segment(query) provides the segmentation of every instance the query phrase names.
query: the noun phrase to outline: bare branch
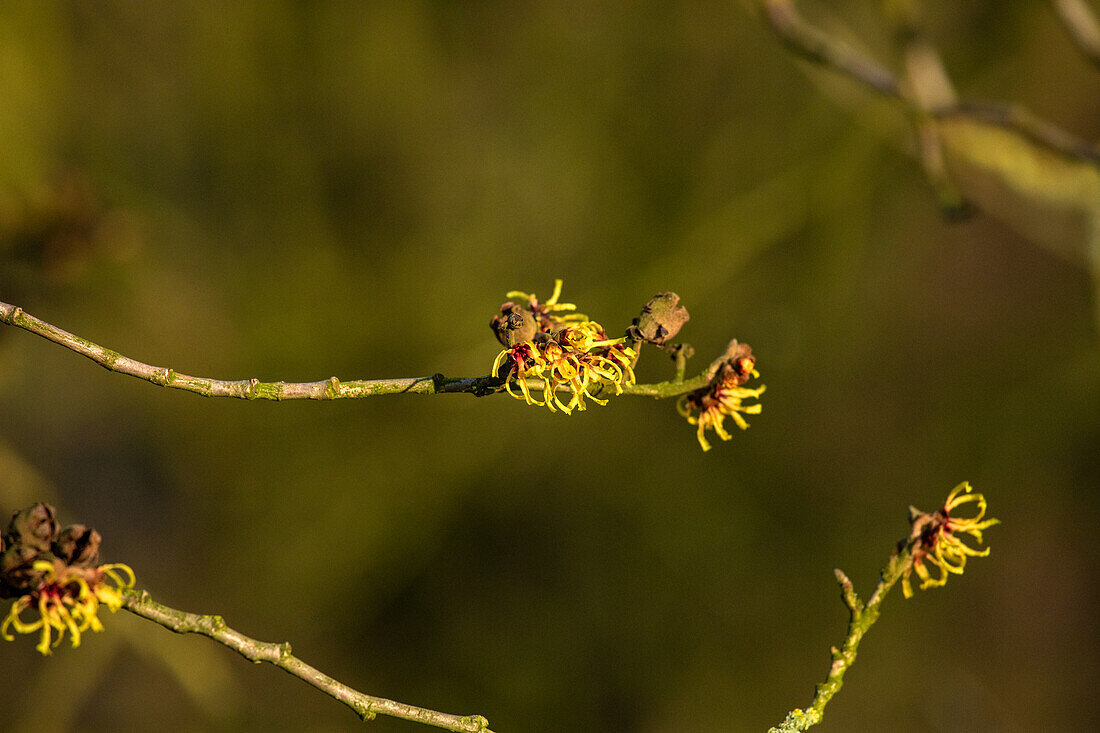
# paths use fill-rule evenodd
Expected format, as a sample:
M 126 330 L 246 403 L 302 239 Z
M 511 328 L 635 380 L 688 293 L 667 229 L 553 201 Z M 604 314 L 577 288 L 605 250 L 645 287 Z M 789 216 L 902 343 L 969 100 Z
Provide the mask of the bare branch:
M 123 593 L 123 607 L 132 613 L 180 634 L 193 633 L 205 636 L 237 652 L 250 661 L 257 663 L 266 662 L 282 669 L 348 706 L 363 720 L 369 720 L 380 714 L 421 723 L 457 733 L 490 733 L 487 720 L 481 715 L 461 716 L 439 712 L 362 693 L 328 676 L 294 656 L 289 643 L 260 642 L 229 627 L 220 616 L 192 614 L 165 606 L 152 600 L 147 591 L 131 591 Z
M 914 128 L 918 159 L 944 214 L 950 217 L 959 217 L 969 212 L 969 207 L 961 192 L 948 175 L 942 140 L 929 110 L 957 105 L 957 96 L 940 54 L 926 37 L 921 26 L 917 5 L 913 3 L 900 3 L 890 6 L 894 22 L 894 36 L 901 51 L 904 67 L 903 88 L 907 99 L 911 102 L 909 114 Z
M 870 87 L 881 95 L 902 98 L 902 93 L 898 80 L 890 70 L 871 59 L 830 37 L 804 20 L 792 0 L 762 0 L 762 10 L 766 20 L 788 48 L 806 59 L 832 68 Z
M 391 394 L 437 394 L 466 393 L 482 396 L 497 393 L 503 389 L 504 379 L 490 375 L 477 377 L 449 378 L 439 374 L 429 376 L 404 378 L 342 381 L 336 377 L 314 382 L 265 382 L 255 378 L 243 380 L 224 380 L 186 375 L 168 367 L 158 367 L 143 363 L 50 324 L 26 313 L 20 307 L 0 302 L 0 322 L 23 329 L 80 354 L 110 371 L 138 378 L 156 385 L 185 391 L 209 397 L 226 397 L 250 400 L 262 399 L 279 401 L 304 399 L 321 400 L 352 399 Z M 690 380 L 664 382 L 657 384 L 622 385 L 622 394 L 665 398 L 684 394 L 705 385 L 705 378 L 700 376 Z M 533 389 L 541 389 L 543 383 L 533 380 L 527 383 Z
M 765 19 L 788 48 L 800 56 L 865 84 L 880 95 L 899 100 L 914 114 L 941 117 L 961 116 L 998 125 L 1016 132 L 1033 142 L 1073 159 L 1094 162 L 1100 160 L 1100 147 L 1080 139 L 1016 106 L 967 103 L 949 104 L 926 110 L 898 80 L 893 73 L 873 60 L 860 54 L 808 23 L 800 14 L 793 0 L 759 0 Z M 925 164 L 930 165 L 934 184 L 938 175 L 934 150 L 929 150 L 932 157 Z M 1080 4 L 1067 1 L 1066 6 Z M 1087 6 L 1080 8 L 1088 15 Z

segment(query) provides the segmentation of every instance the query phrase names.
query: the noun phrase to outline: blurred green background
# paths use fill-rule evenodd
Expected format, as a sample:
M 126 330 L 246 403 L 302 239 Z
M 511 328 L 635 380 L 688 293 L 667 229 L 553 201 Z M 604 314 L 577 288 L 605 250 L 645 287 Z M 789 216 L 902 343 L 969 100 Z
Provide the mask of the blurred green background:
M 486 324 L 510 288 L 548 295 L 556 276 L 582 310 L 616 331 L 658 290 L 675 289 L 693 316 L 680 337 L 697 347 L 696 372 L 734 336 L 753 345 L 768 392 L 750 430 L 704 454 L 671 402 L 627 397 L 567 418 L 504 398 L 394 396 L 338 403 L 267 403 L 206 399 L 119 376 L 25 332 L 0 327 L 0 509 L 6 514 L 41 498 L 104 533 L 104 560 L 129 562 L 157 600 L 186 610 L 223 613 L 231 625 L 262 640 L 291 640 L 300 657 L 360 690 L 448 712 L 486 715 L 498 733 L 760 731 L 810 700 L 848 621 L 831 573 L 839 566 L 867 593 L 895 541 L 906 534 L 905 507 L 935 508 L 962 479 L 986 494 L 1001 525 L 987 534 L 993 552 L 941 589 L 889 600 L 821 731 L 1020 731 L 1089 728 L 1098 681 L 1095 525 L 1100 467 L 1100 351 L 1089 277 L 988 215 L 947 223 L 907 149 L 911 137 L 899 112 L 842 81 L 804 73 L 745 3 L 257 3 L 3 3 L 0 18 L 0 300 L 130 356 L 199 376 L 288 380 L 485 374 L 498 348 Z M 40 658 L 29 638 L 1 644 L 0 729 L 46 731 L 415 731 L 415 724 L 381 718 L 365 727 L 345 708 L 273 667 L 253 667 L 224 648 L 117 613 L 79 648 Z M 929 3 L 929 29 L 964 96 L 1020 102 L 1086 139 L 1100 140 L 1100 76 L 1076 54 L 1045 2 Z M 880 3 L 860 2 L 839 16 L 877 55 L 891 59 Z M 653 352 L 641 362 L 640 381 L 667 379 L 671 365 Z

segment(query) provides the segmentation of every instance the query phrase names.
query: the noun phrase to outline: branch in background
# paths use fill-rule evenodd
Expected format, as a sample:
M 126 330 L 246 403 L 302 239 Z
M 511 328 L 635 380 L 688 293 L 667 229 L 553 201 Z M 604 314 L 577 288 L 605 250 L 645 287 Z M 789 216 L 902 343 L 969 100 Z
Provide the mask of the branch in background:
M 437 374 L 430 376 L 408 378 L 342 381 L 335 377 L 315 382 L 263 382 L 257 379 L 229 381 L 185 375 L 167 367 L 157 367 L 140 362 L 59 328 L 26 313 L 20 307 L 0 302 L 0 322 L 23 329 L 80 354 L 110 371 L 135 377 L 159 386 L 182 390 L 209 397 L 226 397 L 250 400 L 261 399 L 278 401 L 300 399 L 326 400 L 355 399 L 388 394 L 426 394 L 468 393 L 480 396 L 496 393 L 503 389 L 506 380 L 493 376 L 450 378 Z M 705 385 L 707 379 L 702 375 L 690 380 L 623 386 L 621 393 L 658 398 L 680 396 Z M 541 388 L 542 382 L 532 381 L 529 386 L 536 389 Z
M 862 83 L 881 95 L 899 100 L 914 114 L 927 113 L 890 71 L 871 58 L 861 55 L 807 22 L 798 11 L 793 0 L 759 0 L 764 18 L 786 46 L 800 56 Z M 929 110 L 934 117 L 966 117 L 1010 129 L 1047 148 L 1072 159 L 1093 162 L 1100 161 L 1100 147 L 1080 139 L 1041 119 L 1014 106 L 981 104 L 977 105 L 963 102 Z
M 1095 65 L 1100 69 L 1100 23 L 1097 19 L 1084 0 L 1052 0 L 1052 5 L 1056 14 L 1081 52 Z
M 955 105 L 932 110 L 932 115 L 938 119 L 965 118 L 1008 129 L 1035 143 L 1060 154 L 1068 159 L 1100 164 L 1100 147 L 1071 134 L 1018 106 L 975 102 L 961 102 Z
M 902 99 L 902 92 L 898 80 L 890 70 L 829 36 L 805 21 L 795 6 L 793 0 L 761 0 L 763 14 L 773 29 L 788 48 L 797 54 L 813 62 L 830 67 L 868 86 L 881 95 Z
M 229 627 L 220 616 L 194 614 L 167 607 L 152 600 L 146 591 L 127 590 L 123 592 L 122 607 L 134 614 L 180 634 L 194 633 L 206 636 L 238 653 L 253 663 L 267 662 L 280 668 L 348 706 L 363 720 L 373 719 L 377 715 L 384 715 L 416 722 L 459 733 L 490 733 L 487 720 L 480 715 L 462 716 L 439 712 L 359 692 L 319 671 L 293 655 L 289 643 L 262 642 L 248 637 Z
M 879 617 L 882 603 L 893 586 L 901 579 L 904 597 L 912 598 L 911 576 L 915 574 L 921 582 L 920 589 L 944 586 L 950 574 L 963 574 L 967 558 L 989 555 L 989 547 L 979 550 L 961 540 L 966 534 L 979 543 L 983 542 L 982 531 L 998 523 L 997 519 L 985 519 L 987 505 L 983 495 L 973 493 L 969 484 L 964 482 L 953 489 L 942 506 L 933 512 L 923 513 L 913 507 L 909 509 L 911 529 L 909 536 L 900 542 L 890 557 L 869 600 L 863 603 L 850 580 L 840 569 L 833 570 L 841 589 L 842 598 L 850 613 L 847 635 L 840 649 L 831 647 L 832 663 L 825 681 L 816 686 L 814 697 L 809 708 L 792 710 L 780 725 L 769 729 L 769 733 L 789 733 L 808 729 L 823 719 L 825 707 L 842 686 L 845 672 L 854 664 L 860 642 Z M 976 503 L 976 514 L 971 517 L 959 517 L 957 510 L 961 505 Z
M 923 171 L 933 190 L 942 212 L 949 218 L 960 218 L 970 213 L 972 209 L 955 183 L 948 174 L 943 143 L 931 110 L 957 105 L 957 95 L 938 51 L 924 34 L 919 15 L 919 5 L 915 2 L 887 3 L 885 10 L 892 20 L 895 45 L 899 48 L 903 61 L 905 98 L 912 102 L 909 113 L 915 132 L 917 155 Z

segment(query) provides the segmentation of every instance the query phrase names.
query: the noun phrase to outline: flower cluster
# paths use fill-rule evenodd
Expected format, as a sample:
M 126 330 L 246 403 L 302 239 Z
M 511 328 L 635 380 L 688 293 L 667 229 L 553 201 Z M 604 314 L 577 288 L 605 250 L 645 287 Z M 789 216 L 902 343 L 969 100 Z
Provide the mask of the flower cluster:
M 122 591 L 131 588 L 135 581 L 133 572 L 128 566 L 120 564 L 97 565 L 101 536 L 94 530 L 78 524 L 61 529 L 52 506 L 39 503 L 15 514 L 6 532 L 0 540 L 0 598 L 16 598 L 0 627 L 0 637 L 10 641 L 14 639 L 10 632 L 39 634 L 38 651 L 47 656 L 62 640 L 67 630 L 73 647 L 79 646 L 82 632 L 103 630 L 97 613 L 101 603 L 114 613 L 123 605 Z M 28 609 L 38 616 L 24 621 L 23 615 Z
M 713 363 L 708 371 L 708 385 L 682 396 L 677 403 L 678 412 L 691 424 L 697 426 L 697 440 L 704 451 L 710 450 L 711 446 L 706 437 L 706 430 L 713 430 L 724 442 L 732 439 L 724 426 L 725 418 L 730 416 L 739 428 L 745 429 L 749 426 L 742 414 L 759 414 L 762 408 L 759 402 L 745 406 L 742 402 L 747 399 L 758 399 L 765 390 L 763 385 L 757 388 L 747 388 L 743 386 L 750 378 L 759 377 L 751 347 L 734 340 L 729 343 L 725 354 Z
M 587 398 L 603 406 L 607 401 L 592 393 L 610 388 L 615 395 L 623 393 L 623 385 L 633 385 L 635 381 L 633 367 L 638 352 L 626 343 L 626 338 L 610 339 L 601 325 L 576 312 L 575 304 L 559 302 L 562 280 L 556 280 L 552 297 L 540 302 L 536 295 L 517 291 L 509 292 L 506 297 L 522 301 L 520 305 L 512 300 L 505 302 L 490 324 L 504 348 L 496 357 L 491 373 L 504 379 L 505 390 L 512 396 L 525 402 L 569 414 L 574 410 L 585 410 Z M 541 398 L 532 393 L 541 386 Z M 564 401 L 559 394 L 569 396 Z
M 903 572 L 902 587 L 905 598 L 910 598 L 913 594 L 910 578 L 914 572 L 921 581 L 920 590 L 945 585 L 950 574 L 962 574 L 968 557 L 983 557 L 989 555 L 990 549 L 976 550 L 962 540 L 962 535 L 969 535 L 978 543 L 983 543 L 982 531 L 1000 522 L 996 518 L 984 519 L 988 507 L 983 494 L 972 493 L 970 483 L 964 482 L 953 489 L 942 507 L 931 513 L 921 513 L 914 510 L 912 520 L 913 528 L 908 542 L 911 548 L 911 562 Z M 976 503 L 976 515 L 967 518 L 957 516 L 953 513 L 959 507 L 968 503 Z M 936 574 L 929 570 L 930 565 L 934 567 Z
M 543 301 L 533 294 L 513 290 L 489 324 L 503 347 L 494 360 L 491 375 L 501 380 L 503 389 L 516 399 L 566 413 L 585 409 L 589 399 L 601 405 L 635 384 L 634 369 L 642 344 L 649 344 L 665 352 L 676 364 L 675 380 L 638 389 L 633 391 L 656 396 L 682 395 L 677 409 L 697 430 L 697 438 L 704 451 L 711 449 L 705 433 L 710 429 L 723 440 L 732 439 L 723 424 L 728 416 L 742 429 L 749 427 L 743 415 L 761 413 L 760 403 L 744 404 L 745 400 L 759 398 L 765 387 L 751 388 L 743 386 L 751 377 L 759 377 L 750 346 L 732 340 L 723 355 L 713 362 L 706 373 L 706 386 L 693 390 L 683 380 L 686 360 L 695 352 L 688 344 L 671 342 L 691 317 L 675 292 L 659 292 L 647 302 L 621 338 L 611 339 L 601 325 L 577 312 L 574 304 L 560 302 L 562 281 L 557 279 L 551 297 Z

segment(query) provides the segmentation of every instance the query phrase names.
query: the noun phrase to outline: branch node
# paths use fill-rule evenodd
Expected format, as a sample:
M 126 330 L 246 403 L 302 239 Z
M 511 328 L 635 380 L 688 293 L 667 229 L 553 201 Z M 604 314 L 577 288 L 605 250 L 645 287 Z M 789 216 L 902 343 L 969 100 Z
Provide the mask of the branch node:
M 332 376 L 328 381 L 328 385 L 324 388 L 323 397 L 325 399 L 334 399 L 338 396 L 340 388 L 340 381 L 336 376 Z
M 488 729 L 489 723 L 485 717 L 480 715 L 474 715 L 470 716 L 463 716 L 459 722 L 468 729 L 470 733 L 480 733 Z
M 834 569 L 835 576 L 841 588 L 842 598 L 845 604 L 851 612 L 854 618 L 860 616 L 865 606 L 858 596 L 851 581 L 841 569 Z

